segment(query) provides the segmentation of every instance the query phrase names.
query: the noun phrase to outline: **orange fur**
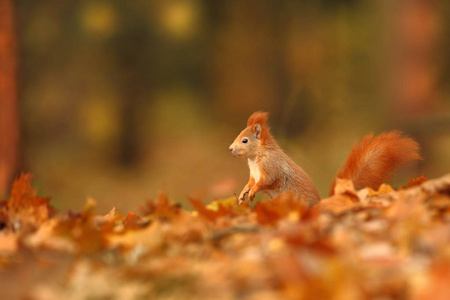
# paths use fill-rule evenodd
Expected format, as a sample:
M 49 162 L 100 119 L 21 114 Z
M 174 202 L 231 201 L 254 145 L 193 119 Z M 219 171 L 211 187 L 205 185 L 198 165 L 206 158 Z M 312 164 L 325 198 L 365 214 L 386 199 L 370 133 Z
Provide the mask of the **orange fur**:
M 378 136 L 371 134 L 365 135 L 361 141 L 354 145 L 341 169 L 337 173 L 336 178 L 351 179 L 356 189 L 360 189 L 364 187 L 369 187 L 373 189 L 377 189 L 381 183 L 389 179 L 389 173 L 393 172 L 400 166 L 421 159 L 419 152 L 419 145 L 412 139 L 404 136 L 398 131 L 390 131 L 392 132 L 382 134 Z M 334 188 L 335 182 L 332 183 L 330 191 L 331 196 L 334 192 Z
M 271 138 L 270 132 L 270 128 L 267 124 L 268 117 L 268 113 L 259 111 L 254 113 L 249 117 L 249 118 L 247 122 L 247 126 L 253 133 L 255 128 L 254 126 L 258 123 L 261 127 L 261 132 L 260 139 L 263 144 L 265 143 L 267 139 Z
M 278 145 L 270 133 L 270 129 L 267 125 L 268 113 L 262 112 L 256 112 L 250 116 L 247 123 L 247 127 L 240 133 L 229 148 L 233 155 L 240 156 L 247 158 L 250 170 L 250 177 L 248 182 L 242 191 L 239 197 L 241 203 L 247 194 L 250 202 L 258 191 L 263 191 L 271 197 L 274 197 L 281 193 L 291 193 L 305 200 L 310 204 L 316 203 L 321 199 L 317 189 L 307 174 L 288 157 Z M 255 127 L 259 123 L 260 131 L 259 136 L 256 134 Z M 241 142 L 244 138 L 248 141 L 245 143 Z
M 258 123 L 261 125 L 265 125 L 268 119 L 268 114 L 267 112 L 263 112 L 259 111 L 254 113 L 248 118 L 247 125 L 249 127 L 251 127 L 257 123 Z
M 258 191 L 263 191 L 271 197 L 275 197 L 281 193 L 290 193 L 306 201 L 310 205 L 315 204 L 321 199 L 316 187 L 307 174 L 288 157 L 278 145 L 270 133 L 270 129 L 267 124 L 268 112 L 256 112 L 248 118 L 247 126 L 236 138 L 229 148 L 233 155 L 247 158 L 250 171 L 249 180 L 239 196 L 239 201 L 243 202 L 247 194 L 250 202 Z M 353 180 L 356 190 L 366 186 L 375 188 L 385 180 L 389 178 L 389 173 L 395 170 L 398 166 L 420 159 L 418 151 L 419 147 L 416 142 L 397 131 L 393 131 L 375 137 L 371 134 L 364 137 L 361 142 L 353 147 L 346 161 L 335 177 Z M 333 194 L 335 182 L 331 187 L 331 194 Z

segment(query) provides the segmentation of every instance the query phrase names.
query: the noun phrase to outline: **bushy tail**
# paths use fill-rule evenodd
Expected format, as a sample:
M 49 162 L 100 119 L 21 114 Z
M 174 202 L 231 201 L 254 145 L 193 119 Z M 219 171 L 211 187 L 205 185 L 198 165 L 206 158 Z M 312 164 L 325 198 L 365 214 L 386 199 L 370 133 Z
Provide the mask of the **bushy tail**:
M 356 189 L 360 189 L 364 187 L 369 187 L 373 189 L 378 189 L 379 185 L 389 178 L 389 173 L 395 171 L 399 166 L 421 159 L 419 152 L 419 146 L 417 142 L 410 138 L 406 137 L 399 131 L 390 131 L 392 132 L 382 134 L 378 136 L 373 136 L 373 134 L 366 135 L 361 142 L 354 145 L 344 164 L 338 172 L 335 178 L 352 179 Z M 335 182 L 332 183 L 330 195 L 334 193 Z

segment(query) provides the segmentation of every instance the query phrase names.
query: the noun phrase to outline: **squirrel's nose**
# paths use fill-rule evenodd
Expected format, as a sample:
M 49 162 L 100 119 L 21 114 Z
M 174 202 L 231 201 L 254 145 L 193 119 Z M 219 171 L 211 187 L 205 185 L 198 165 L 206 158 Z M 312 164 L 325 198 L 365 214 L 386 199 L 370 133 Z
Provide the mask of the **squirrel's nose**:
M 233 147 L 230 146 L 229 149 L 231 151 L 233 151 Z

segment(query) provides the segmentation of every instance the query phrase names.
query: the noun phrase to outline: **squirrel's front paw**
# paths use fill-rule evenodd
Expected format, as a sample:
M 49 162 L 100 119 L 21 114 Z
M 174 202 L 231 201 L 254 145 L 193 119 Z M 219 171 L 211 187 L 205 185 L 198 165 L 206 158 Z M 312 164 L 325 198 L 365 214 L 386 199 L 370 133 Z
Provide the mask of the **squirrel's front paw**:
M 241 193 L 238 199 L 239 199 L 239 204 L 242 204 L 244 202 L 245 198 L 245 196 L 249 193 L 250 189 L 251 188 L 246 188 L 248 189 L 244 189 Z
M 255 193 L 254 193 L 250 191 L 250 192 L 248 196 L 249 202 L 252 202 L 255 197 Z

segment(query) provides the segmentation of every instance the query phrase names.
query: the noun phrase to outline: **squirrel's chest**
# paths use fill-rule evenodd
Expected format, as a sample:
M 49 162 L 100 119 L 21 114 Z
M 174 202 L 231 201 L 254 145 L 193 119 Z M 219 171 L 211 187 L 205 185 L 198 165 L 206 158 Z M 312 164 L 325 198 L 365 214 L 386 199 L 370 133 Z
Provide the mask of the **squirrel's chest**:
M 250 171 L 250 175 L 254 178 L 255 182 L 258 182 L 261 177 L 261 172 L 258 166 L 258 165 L 254 159 L 248 159 L 248 163 Z

